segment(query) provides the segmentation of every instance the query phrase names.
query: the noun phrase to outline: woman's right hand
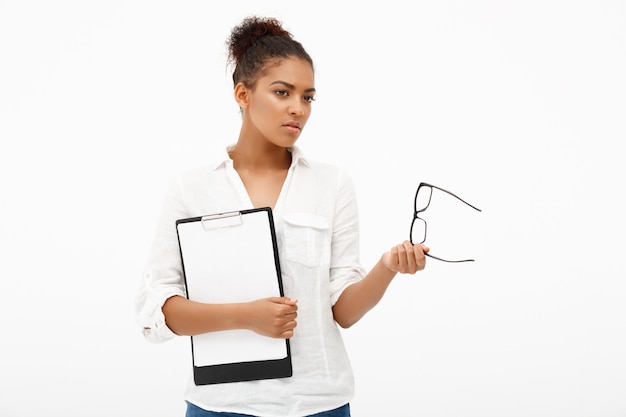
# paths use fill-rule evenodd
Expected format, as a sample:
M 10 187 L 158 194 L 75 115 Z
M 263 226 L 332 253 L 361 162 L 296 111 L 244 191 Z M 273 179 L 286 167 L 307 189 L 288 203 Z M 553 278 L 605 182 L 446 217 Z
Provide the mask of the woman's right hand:
M 297 315 L 297 301 L 286 297 L 271 297 L 253 301 L 247 304 L 250 310 L 247 326 L 249 329 L 261 335 L 270 337 L 287 339 L 293 337 L 294 329 L 297 325 L 296 319 Z

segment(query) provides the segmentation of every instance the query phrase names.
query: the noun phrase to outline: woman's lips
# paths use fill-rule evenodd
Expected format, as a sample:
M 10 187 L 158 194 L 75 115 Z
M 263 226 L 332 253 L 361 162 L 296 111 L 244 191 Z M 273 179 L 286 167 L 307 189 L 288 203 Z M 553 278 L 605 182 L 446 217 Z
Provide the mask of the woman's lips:
M 301 131 L 301 127 L 300 123 L 296 122 L 289 122 L 285 124 L 284 123 L 283 127 L 287 128 L 288 131 L 292 133 L 298 133 Z

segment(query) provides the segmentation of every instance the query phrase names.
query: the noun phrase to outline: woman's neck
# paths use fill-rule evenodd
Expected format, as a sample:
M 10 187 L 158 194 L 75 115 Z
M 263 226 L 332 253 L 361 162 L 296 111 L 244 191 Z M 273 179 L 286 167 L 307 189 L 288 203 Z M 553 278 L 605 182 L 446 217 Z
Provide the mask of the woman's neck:
M 291 163 L 291 153 L 288 149 L 274 145 L 268 142 L 262 143 L 259 141 L 247 141 L 240 138 L 235 146 L 230 149 L 229 154 L 233 162 L 235 169 L 244 169 L 254 171 L 267 171 L 288 169 Z

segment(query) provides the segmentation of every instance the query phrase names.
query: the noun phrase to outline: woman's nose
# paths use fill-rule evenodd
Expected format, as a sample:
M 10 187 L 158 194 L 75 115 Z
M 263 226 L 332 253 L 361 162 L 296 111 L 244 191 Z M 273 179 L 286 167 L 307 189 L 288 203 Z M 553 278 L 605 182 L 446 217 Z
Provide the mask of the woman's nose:
M 289 108 L 289 112 L 291 115 L 298 116 L 303 116 L 305 112 L 303 107 L 302 105 L 292 104 Z

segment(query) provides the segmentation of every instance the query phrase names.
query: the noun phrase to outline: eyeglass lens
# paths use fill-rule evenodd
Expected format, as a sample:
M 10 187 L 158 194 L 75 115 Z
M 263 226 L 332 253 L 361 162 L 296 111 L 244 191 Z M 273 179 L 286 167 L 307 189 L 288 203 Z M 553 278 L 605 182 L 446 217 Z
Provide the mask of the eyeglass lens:
M 426 239 L 426 223 L 422 218 L 415 217 L 412 224 L 411 228 L 411 232 L 410 241 L 415 244 L 420 243 L 424 243 Z
M 419 212 L 424 211 L 428 207 L 430 203 L 433 190 L 431 186 L 420 186 L 417 191 L 415 202 L 415 212 Z

